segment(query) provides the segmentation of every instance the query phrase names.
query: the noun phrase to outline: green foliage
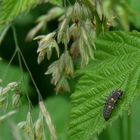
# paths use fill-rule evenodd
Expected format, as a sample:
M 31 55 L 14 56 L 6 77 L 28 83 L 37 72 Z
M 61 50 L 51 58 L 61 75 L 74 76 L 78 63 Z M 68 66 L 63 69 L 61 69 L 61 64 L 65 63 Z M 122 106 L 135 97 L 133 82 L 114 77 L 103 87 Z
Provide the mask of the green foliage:
M 17 0 L 19 1 L 11 0 L 5 0 L 1 2 L 0 7 L 0 32 L 2 32 L 5 28 L 7 26 L 19 15 L 24 12 L 27 12 L 28 11 L 35 6 L 40 3 L 40 0 Z
M 140 4 L 136 3 L 139 1 L 135 0 L 130 0 L 130 4 L 128 4 L 132 7 L 133 13 L 133 17 L 132 15 L 130 19 L 132 20 L 130 20 L 133 24 L 135 26 L 138 28 L 140 27 L 140 15 L 139 17 L 140 13 Z
M 0 2 L 0 44 L 3 38 L 4 38 L 3 33 L 3 31 L 5 35 L 6 34 L 5 32 L 6 28 L 8 28 L 10 24 L 11 24 L 13 20 L 14 21 L 17 16 L 21 15 L 21 14 L 29 12 L 30 10 L 39 4 L 44 2 L 44 3 L 49 1 L 47 0 L 19 0 L 18 1 L 12 0 L 2 0 L 4 1 Z M 55 5 L 62 6 L 62 1 L 60 0 L 52 0 L 49 2 Z
M 137 2 L 137 0 L 130 0 L 129 4 L 130 4 L 133 9 L 138 12 L 140 12 L 140 8 L 139 10 L 140 6 Z
M 36 6 L 42 2 L 49 2 L 46 0 L 47 1 L 43 0 L 45 1 L 41 0 L 43 1 L 39 0 L 17 0 L 19 1 L 11 0 L 3 0 L 0 4 L 0 32 L 13 21 L 16 17 L 24 12 L 27 12 L 32 8 Z M 54 1 L 49 1 L 53 4 L 61 6 L 62 5 L 62 1 L 60 0 L 52 0 Z
M 75 93 L 72 94 L 72 109 L 70 118 L 71 118 L 70 122 L 69 129 L 70 140 L 88 140 L 93 137 L 99 133 L 109 124 L 110 124 L 120 116 L 124 111 L 128 110 L 133 101 L 136 96 L 137 98 L 140 88 L 139 82 L 140 80 L 139 76 L 140 74 L 140 53 L 139 55 L 140 47 L 140 34 L 136 32 L 128 33 L 130 32 L 121 32 L 110 32 L 106 33 L 98 38 L 96 43 L 97 47 L 95 54 L 95 60 L 90 63 L 88 67 L 83 70 L 79 71 L 79 74 L 83 74 L 78 83 Z M 124 96 L 115 109 L 110 119 L 106 122 L 103 117 L 103 111 L 104 105 L 108 97 L 112 91 L 117 89 L 120 89 L 124 91 Z

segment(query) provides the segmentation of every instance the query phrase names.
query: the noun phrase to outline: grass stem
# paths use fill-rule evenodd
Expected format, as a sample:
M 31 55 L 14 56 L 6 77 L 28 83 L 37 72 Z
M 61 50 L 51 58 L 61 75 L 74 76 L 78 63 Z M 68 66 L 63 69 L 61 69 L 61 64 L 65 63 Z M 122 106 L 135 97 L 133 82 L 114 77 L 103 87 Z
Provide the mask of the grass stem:
M 128 124 L 127 128 L 128 140 L 131 140 L 131 116 L 132 115 L 128 114 L 127 121 L 127 126 Z

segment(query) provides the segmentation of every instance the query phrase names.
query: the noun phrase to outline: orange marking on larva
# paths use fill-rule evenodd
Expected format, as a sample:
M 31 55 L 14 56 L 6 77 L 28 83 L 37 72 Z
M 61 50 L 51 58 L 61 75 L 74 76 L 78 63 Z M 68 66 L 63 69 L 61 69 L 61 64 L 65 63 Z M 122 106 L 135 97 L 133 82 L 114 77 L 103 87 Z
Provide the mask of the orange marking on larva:
M 112 100 L 115 104 L 116 100 L 113 99 L 115 98 L 111 98 L 111 102 Z
M 112 106 L 108 106 L 108 108 L 112 108 Z

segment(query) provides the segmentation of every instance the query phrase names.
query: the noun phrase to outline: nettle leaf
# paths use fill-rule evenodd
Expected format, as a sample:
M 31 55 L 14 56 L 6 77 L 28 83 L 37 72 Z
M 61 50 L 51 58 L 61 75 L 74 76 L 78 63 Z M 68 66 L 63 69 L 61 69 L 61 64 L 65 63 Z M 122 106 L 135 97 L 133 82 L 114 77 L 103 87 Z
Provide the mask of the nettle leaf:
M 2 32 L 17 16 L 24 12 L 26 12 L 30 10 L 30 9 L 34 7 L 38 4 L 42 2 L 46 2 L 48 1 L 34 0 L 16 0 L 18 1 L 12 0 L 3 0 L 0 5 L 0 36 Z
M 90 63 L 86 68 L 80 71 L 80 74 L 83 74 L 80 79 L 77 85 L 76 90 L 71 96 L 72 100 L 72 108 L 70 118 L 69 130 L 69 134 L 70 140 L 89 140 L 98 134 L 107 126 L 120 116 L 121 116 L 123 112 L 128 110 L 134 99 L 138 96 L 140 89 L 140 33 L 136 32 L 121 32 L 110 32 L 106 33 L 99 38 L 96 43 L 97 49 L 95 53 L 95 60 Z M 109 120 L 105 121 L 103 117 L 103 111 L 107 98 L 111 95 L 112 91 L 117 89 L 121 89 L 120 90 L 124 91 L 124 95 L 122 99 L 118 102 L 117 106 L 114 110 Z

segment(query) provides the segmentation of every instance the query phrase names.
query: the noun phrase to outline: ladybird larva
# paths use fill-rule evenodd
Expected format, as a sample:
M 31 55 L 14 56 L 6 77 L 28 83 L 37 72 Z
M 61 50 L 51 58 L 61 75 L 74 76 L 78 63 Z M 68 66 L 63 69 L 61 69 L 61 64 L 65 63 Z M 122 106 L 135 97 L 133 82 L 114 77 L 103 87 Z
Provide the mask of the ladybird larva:
M 117 91 L 113 91 L 111 96 L 109 97 L 108 98 L 104 107 L 103 114 L 104 119 L 107 121 L 110 117 L 114 108 L 116 105 L 118 101 L 121 97 L 123 95 L 123 91 L 119 90 L 115 90 Z

